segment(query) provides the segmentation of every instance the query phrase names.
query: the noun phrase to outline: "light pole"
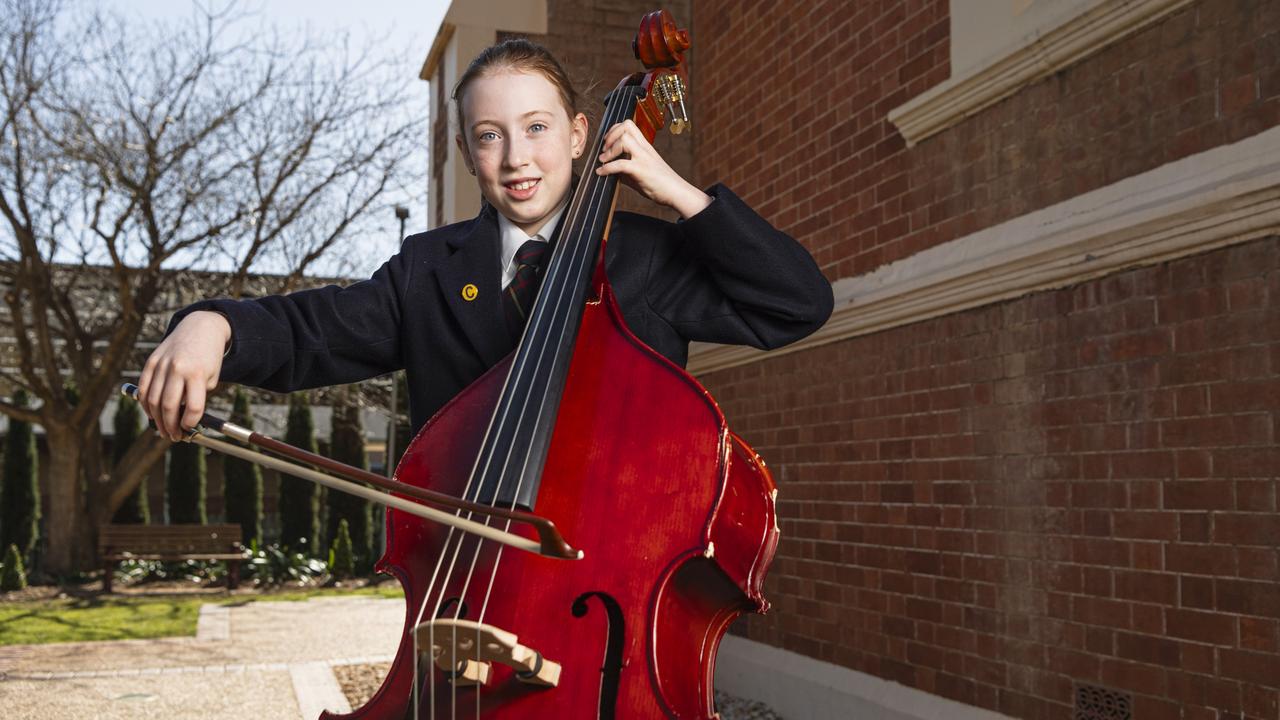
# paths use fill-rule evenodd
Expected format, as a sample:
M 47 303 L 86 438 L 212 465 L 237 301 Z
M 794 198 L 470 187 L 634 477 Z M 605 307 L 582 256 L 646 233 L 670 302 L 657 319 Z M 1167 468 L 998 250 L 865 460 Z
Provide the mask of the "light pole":
M 396 433 L 398 425 L 398 376 L 394 372 L 391 379 L 392 384 L 390 396 L 390 418 L 385 447 L 384 465 L 387 478 L 393 478 L 395 469 Z M 405 224 L 410 215 L 409 208 L 401 206 L 394 206 L 395 215 L 400 224 L 400 243 L 403 243 L 405 235 Z M 379 555 L 386 555 L 386 534 L 384 530 L 381 534 Z M 385 515 L 382 515 L 382 524 L 385 529 Z
M 398 377 L 393 373 L 390 406 L 390 428 L 387 436 L 385 461 L 384 463 L 387 477 L 391 478 L 394 474 L 395 465 L 396 433 L 398 425 Z M 400 224 L 400 241 L 402 244 L 405 236 L 405 224 L 410 215 L 409 208 L 401 206 L 395 206 L 395 215 Z

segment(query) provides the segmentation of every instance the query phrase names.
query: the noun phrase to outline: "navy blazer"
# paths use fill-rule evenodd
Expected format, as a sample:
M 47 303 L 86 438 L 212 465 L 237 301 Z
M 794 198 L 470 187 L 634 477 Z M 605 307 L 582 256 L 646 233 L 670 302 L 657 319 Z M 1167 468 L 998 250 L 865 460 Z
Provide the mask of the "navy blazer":
M 513 350 L 501 306 L 500 239 L 496 211 L 486 205 L 476 218 L 405 238 L 400 251 L 369 278 L 346 287 L 332 286 L 249 300 L 207 300 L 185 308 L 171 319 L 170 330 L 190 311 L 213 310 L 225 314 L 232 328 L 232 342 L 219 379 L 282 392 L 358 381 L 406 367 L 413 429 L 415 433 L 439 408 Z M 726 187 L 711 187 L 712 204 L 692 218 L 675 223 L 622 211 L 615 214 L 606 251 L 606 271 L 626 322 L 635 336 L 683 367 L 690 341 L 751 345 L 763 349 L 776 348 L 809 335 L 826 321 L 833 308 L 832 288 L 804 247 L 766 222 Z M 463 299 L 462 288 L 471 283 L 479 290 L 473 301 Z

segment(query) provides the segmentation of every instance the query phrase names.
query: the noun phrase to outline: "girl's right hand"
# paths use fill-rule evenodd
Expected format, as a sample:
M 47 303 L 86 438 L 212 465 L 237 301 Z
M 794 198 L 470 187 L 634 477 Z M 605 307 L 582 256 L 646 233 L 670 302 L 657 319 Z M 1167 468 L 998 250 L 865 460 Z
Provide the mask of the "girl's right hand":
M 231 327 L 223 314 L 207 311 L 196 311 L 185 317 L 171 333 L 153 351 L 145 365 L 138 384 L 138 398 L 146 414 L 155 422 L 158 432 L 176 442 L 187 435 L 183 428 L 195 428 L 204 412 L 207 393 L 216 387 L 224 354 L 231 337 Z

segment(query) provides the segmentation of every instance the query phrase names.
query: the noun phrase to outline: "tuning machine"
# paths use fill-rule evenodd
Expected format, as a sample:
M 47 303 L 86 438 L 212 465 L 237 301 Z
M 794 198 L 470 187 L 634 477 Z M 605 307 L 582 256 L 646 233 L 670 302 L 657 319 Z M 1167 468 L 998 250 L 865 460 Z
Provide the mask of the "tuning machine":
M 689 124 L 689 120 L 684 101 L 685 97 L 685 86 L 679 74 L 675 73 L 665 73 L 655 79 L 653 87 L 654 98 L 659 106 L 665 108 L 672 134 L 681 134 Z

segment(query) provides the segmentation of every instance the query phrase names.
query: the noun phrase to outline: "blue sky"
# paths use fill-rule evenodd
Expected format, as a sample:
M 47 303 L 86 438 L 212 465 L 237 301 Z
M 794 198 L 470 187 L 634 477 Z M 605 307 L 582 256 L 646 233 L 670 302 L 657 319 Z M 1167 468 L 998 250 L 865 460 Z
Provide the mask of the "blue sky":
M 367 41 L 384 38 L 386 42 L 380 45 L 388 58 L 402 56 L 404 71 L 409 77 L 416 77 L 430 48 L 430 43 L 443 18 L 448 5 L 447 0 L 365 0 L 358 2 L 331 0 L 246 0 L 238 3 L 240 8 L 259 14 L 264 23 L 271 24 L 284 31 L 313 32 L 323 35 L 338 32 L 349 32 L 354 47 L 361 47 Z M 182 20 L 191 16 L 193 0 L 110 0 L 103 5 L 125 15 L 162 20 Z M 422 82 L 420 95 L 423 108 L 427 107 L 427 84 Z M 215 1 L 219 7 L 227 4 Z
M 323 37 L 347 32 L 351 47 L 359 49 L 377 41 L 373 47 L 389 62 L 397 63 L 406 78 L 416 79 L 430 48 L 430 44 L 448 7 L 448 0 L 364 0 L 357 2 L 330 0 L 243 0 L 236 5 L 242 10 L 256 12 L 264 26 L 273 25 L 284 33 L 310 33 Z M 181 20 L 191 17 L 193 0 L 100 0 L 103 6 L 129 17 L 166 21 Z M 426 229 L 425 188 L 417 188 L 417 198 L 406 194 L 390 198 L 393 202 L 409 205 L 411 212 L 406 232 Z M 370 248 L 367 263 L 358 263 L 360 272 L 371 272 L 399 246 L 395 237 L 362 241 L 362 246 Z M 419 117 L 425 117 L 429 107 L 429 86 L 425 81 L 412 82 L 414 98 L 412 111 Z M 422 145 L 414 164 L 425 176 L 427 165 L 427 138 L 424 132 Z M 217 8 L 227 5 L 223 0 L 213 0 Z

